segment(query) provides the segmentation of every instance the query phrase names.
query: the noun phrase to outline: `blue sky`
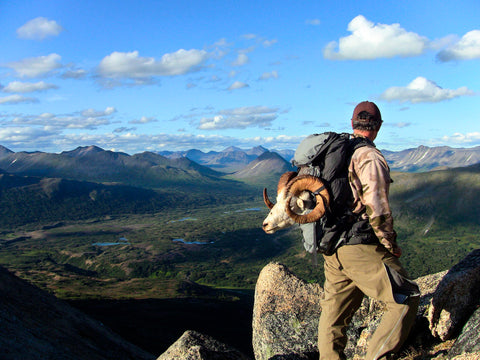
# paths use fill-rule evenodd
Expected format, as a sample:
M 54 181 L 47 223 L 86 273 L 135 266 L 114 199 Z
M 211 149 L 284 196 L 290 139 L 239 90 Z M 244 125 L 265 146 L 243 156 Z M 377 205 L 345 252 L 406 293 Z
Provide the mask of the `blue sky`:
M 147 151 L 200 149 L 219 151 L 231 145 L 246 149 L 260 145 L 270 149 L 294 149 L 306 135 L 328 131 L 350 132 L 350 116 L 356 103 L 365 100 L 377 102 L 385 122 L 375 143 L 380 149 L 400 150 L 421 145 L 432 146 L 471 147 L 480 145 L 479 115 L 480 73 L 480 4 L 478 0 L 454 1 L 282 1 L 181 1 L 97 1 L 17 0 L 0 2 L 0 45 L 0 144 L 14 151 L 35 151 L 58 152 L 91 145 L 132 154 Z

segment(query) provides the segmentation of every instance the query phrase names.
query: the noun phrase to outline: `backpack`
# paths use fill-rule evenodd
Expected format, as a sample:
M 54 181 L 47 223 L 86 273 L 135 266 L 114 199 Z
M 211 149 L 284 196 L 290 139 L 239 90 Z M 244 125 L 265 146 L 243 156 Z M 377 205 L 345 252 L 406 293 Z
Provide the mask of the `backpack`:
M 299 175 L 312 175 L 320 178 L 329 192 L 330 198 L 330 205 L 323 217 L 314 223 L 300 224 L 303 236 L 303 244 L 306 251 L 313 254 L 315 264 L 317 251 L 328 256 L 334 254 L 336 249 L 345 243 L 348 226 L 351 222 L 352 214 L 350 207 L 353 197 L 348 178 L 348 166 L 353 152 L 358 148 L 370 144 L 369 140 L 359 137 L 351 139 L 349 134 L 345 133 L 326 132 L 319 134 L 314 134 L 307 137 L 299 144 L 291 164 L 297 167 Z

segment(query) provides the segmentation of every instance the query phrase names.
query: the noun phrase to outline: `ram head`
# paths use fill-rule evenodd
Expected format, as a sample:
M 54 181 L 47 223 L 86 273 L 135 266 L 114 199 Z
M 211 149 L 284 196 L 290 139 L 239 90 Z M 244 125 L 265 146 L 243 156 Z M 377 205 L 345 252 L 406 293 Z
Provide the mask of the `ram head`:
M 317 221 L 323 216 L 330 203 L 330 199 L 329 194 L 323 183 L 319 178 L 309 175 L 299 175 L 295 172 L 286 172 L 280 178 L 278 183 L 276 203 L 274 205 L 268 197 L 266 187 L 263 191 L 264 202 L 270 210 L 268 215 L 263 222 L 262 228 L 268 234 L 272 234 L 278 230 L 286 228 L 296 223 L 303 224 Z

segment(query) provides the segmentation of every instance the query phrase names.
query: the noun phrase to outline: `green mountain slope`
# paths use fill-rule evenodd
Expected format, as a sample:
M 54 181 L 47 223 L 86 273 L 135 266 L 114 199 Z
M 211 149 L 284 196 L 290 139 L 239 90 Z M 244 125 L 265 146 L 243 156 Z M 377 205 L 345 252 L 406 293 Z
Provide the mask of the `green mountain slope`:
M 213 185 L 223 181 L 220 174 L 206 167 L 197 164 L 185 158 L 175 159 L 168 159 L 160 155 L 149 152 L 131 155 L 119 152 L 106 151 L 97 147 L 92 146 L 88 147 L 80 147 L 74 150 L 58 154 L 38 152 L 30 153 L 22 152 L 16 153 L 4 151 L 0 157 L 0 168 L 9 173 L 30 176 L 55 177 L 76 180 L 107 183 L 111 182 L 153 188 L 161 188 L 167 186 L 176 186 L 187 185 L 191 188 L 197 184 L 201 187 L 207 184 Z

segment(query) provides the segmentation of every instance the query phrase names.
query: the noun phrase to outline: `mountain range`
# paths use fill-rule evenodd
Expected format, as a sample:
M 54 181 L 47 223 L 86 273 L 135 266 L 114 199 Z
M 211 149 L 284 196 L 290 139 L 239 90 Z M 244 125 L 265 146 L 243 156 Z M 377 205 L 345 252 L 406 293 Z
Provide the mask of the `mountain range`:
M 20 175 L 58 177 L 86 181 L 118 183 L 153 188 L 169 185 L 181 185 L 194 182 L 205 183 L 224 178 L 225 173 L 236 179 L 255 177 L 273 173 L 277 174 L 292 169 L 290 162 L 294 155 L 294 150 L 269 150 L 260 146 L 245 150 L 235 147 L 230 147 L 218 152 L 214 151 L 205 152 L 195 149 L 180 151 L 145 152 L 133 155 L 105 150 L 95 146 L 79 147 L 73 150 L 59 153 L 31 152 L 14 152 L 0 145 L 0 169 L 6 172 Z M 467 166 L 480 163 L 480 146 L 471 148 L 434 147 L 421 146 L 397 152 L 382 150 L 392 171 L 418 172 Z
M 396 171 L 411 172 L 418 172 L 434 170 L 467 166 L 475 164 L 480 162 L 480 146 L 471 148 L 454 148 L 446 146 L 436 147 L 418 146 L 420 147 L 397 151 L 381 150 L 392 170 Z M 176 152 L 166 151 L 160 152 L 161 155 L 172 159 L 181 157 L 185 157 L 202 165 L 204 165 L 216 170 L 226 172 L 233 172 L 242 170 L 260 155 L 269 151 L 265 148 L 260 146 L 247 150 L 243 150 L 235 147 L 231 147 L 219 152 L 211 151 L 207 153 L 194 149 Z M 271 150 L 271 152 L 276 153 L 281 156 L 284 160 L 290 163 L 293 158 L 295 151 L 286 149 L 284 150 Z

